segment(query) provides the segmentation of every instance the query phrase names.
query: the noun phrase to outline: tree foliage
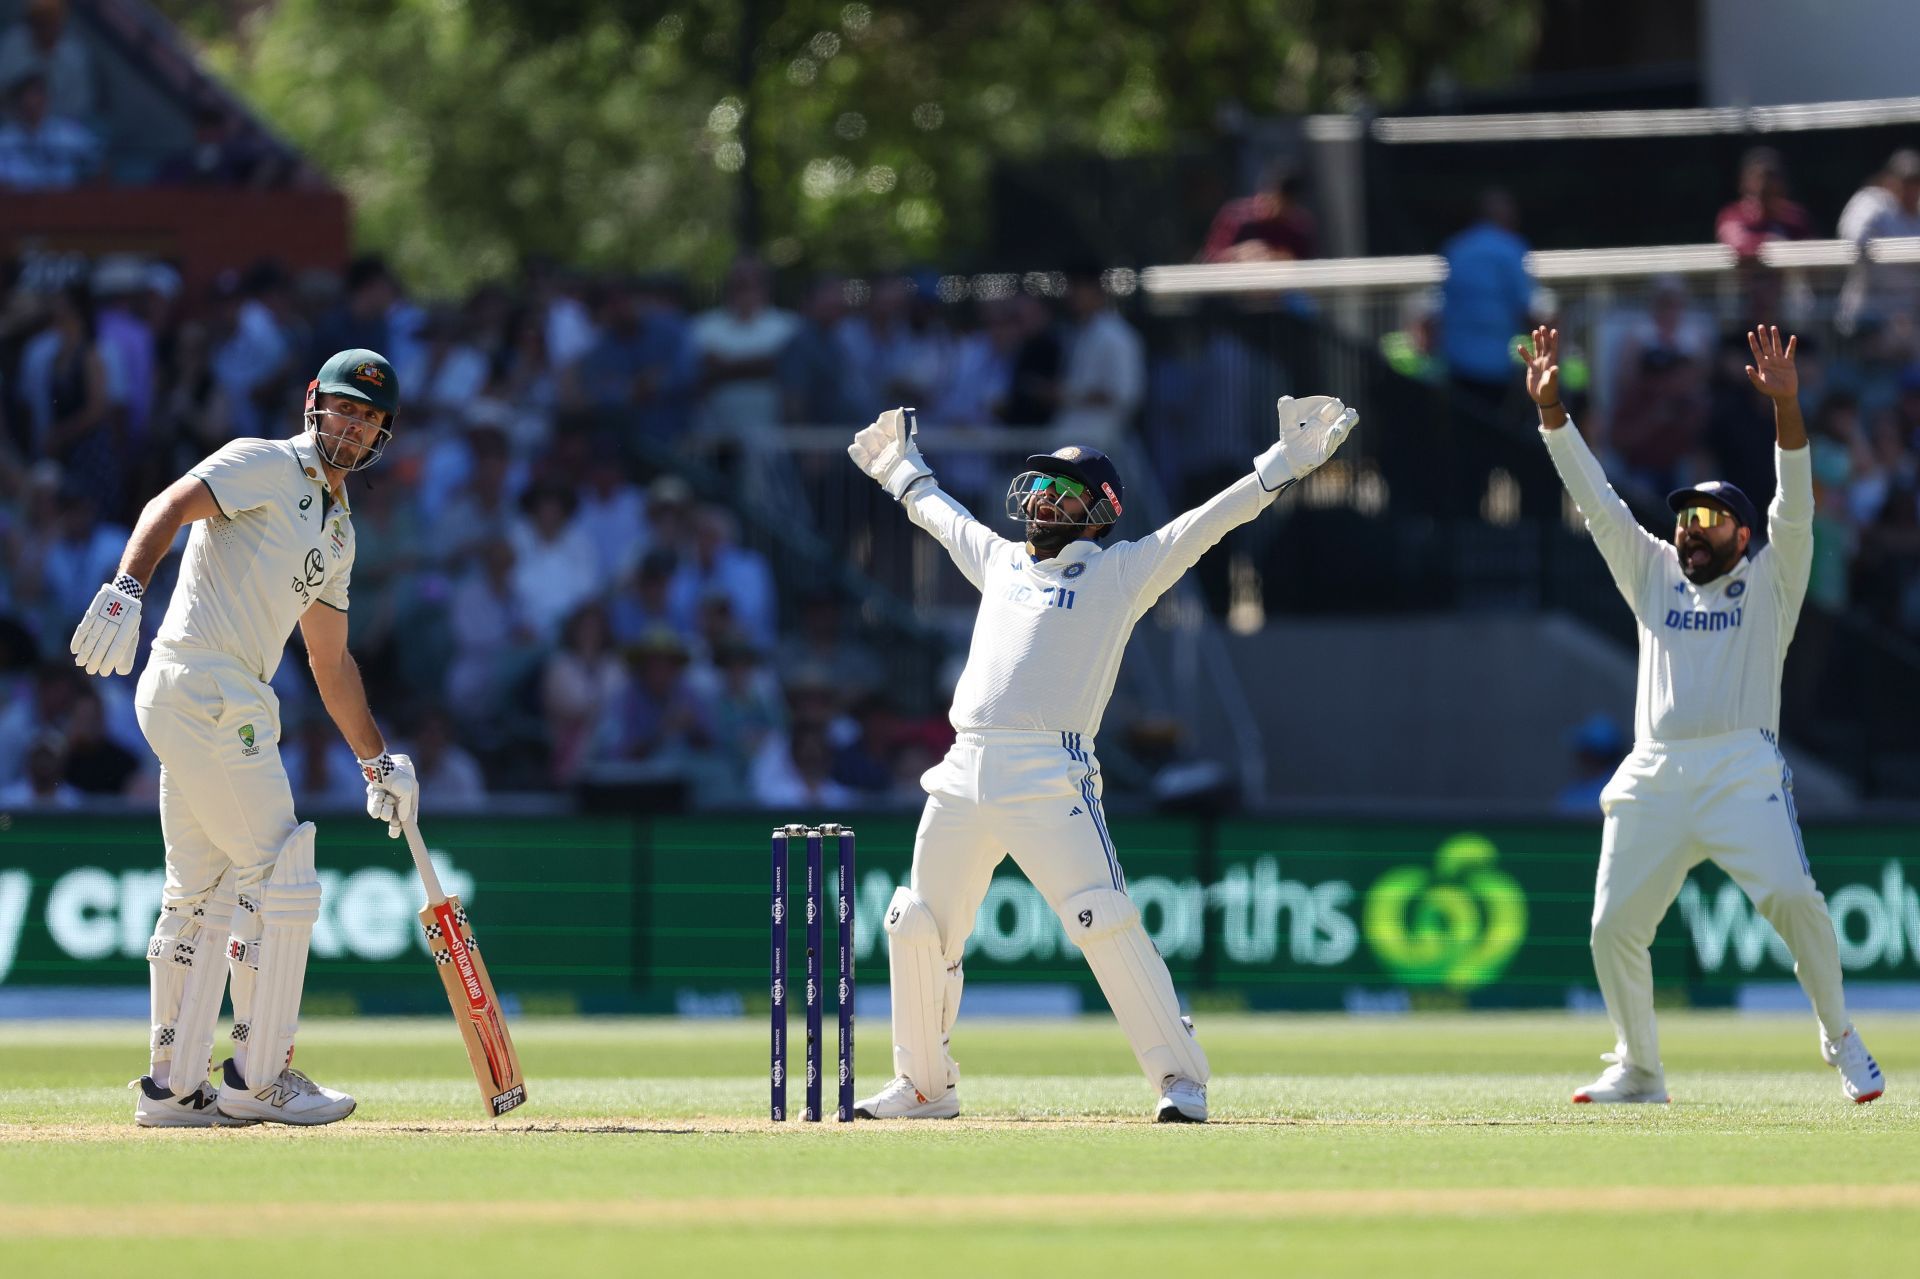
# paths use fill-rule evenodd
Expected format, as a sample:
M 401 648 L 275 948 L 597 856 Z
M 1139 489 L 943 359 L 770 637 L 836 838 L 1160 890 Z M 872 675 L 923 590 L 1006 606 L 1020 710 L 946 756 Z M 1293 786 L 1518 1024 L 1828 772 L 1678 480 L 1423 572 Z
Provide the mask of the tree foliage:
M 1443 73 L 1466 85 L 1499 79 L 1523 63 L 1536 37 L 1538 0 L 1052 0 L 968 0 L 946 4 L 832 0 L 685 0 L 670 7 L 594 0 L 277 0 L 245 10 L 231 0 L 175 0 L 162 6 L 200 39 L 212 66 L 354 198 L 362 242 L 383 249 L 421 287 L 454 290 L 510 271 L 529 253 L 597 267 L 671 265 L 710 275 L 735 250 L 743 224 L 775 262 L 858 268 L 945 258 L 985 249 L 987 178 L 996 160 L 1075 151 L 1122 157 L 1153 153 L 1212 131 L 1225 104 L 1266 115 L 1393 103 Z

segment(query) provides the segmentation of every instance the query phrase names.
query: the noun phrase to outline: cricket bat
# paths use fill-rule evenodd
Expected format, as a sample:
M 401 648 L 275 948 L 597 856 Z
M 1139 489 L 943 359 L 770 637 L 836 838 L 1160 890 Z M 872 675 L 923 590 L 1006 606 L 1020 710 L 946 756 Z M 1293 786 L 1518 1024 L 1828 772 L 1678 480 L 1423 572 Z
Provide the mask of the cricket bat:
M 416 823 L 403 823 L 404 833 L 426 893 L 426 906 L 419 914 L 433 959 L 444 985 L 485 1105 L 497 1117 L 524 1103 L 526 1095 L 520 1064 L 498 1004 L 495 989 L 479 952 L 465 910 L 457 897 L 449 898 L 441 886 Z

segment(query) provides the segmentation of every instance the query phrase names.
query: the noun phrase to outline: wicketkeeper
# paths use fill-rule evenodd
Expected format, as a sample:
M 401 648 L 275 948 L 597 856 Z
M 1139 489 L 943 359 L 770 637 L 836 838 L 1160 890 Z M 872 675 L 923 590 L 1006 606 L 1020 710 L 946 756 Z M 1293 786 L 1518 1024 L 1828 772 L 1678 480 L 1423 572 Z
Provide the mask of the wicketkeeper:
M 950 1118 L 959 1114 L 958 1067 L 948 1051 L 963 986 L 962 957 L 994 869 L 1009 853 L 1059 915 L 1072 942 L 1082 950 L 1159 1101 L 1155 1117 L 1161 1122 L 1205 1122 L 1209 1065 L 1127 888 L 1104 815 L 1095 740 L 1131 630 L 1157 599 L 1230 530 L 1257 517 L 1285 489 L 1328 460 L 1359 419 L 1337 399 L 1318 396 L 1279 401 L 1280 439 L 1225 491 L 1137 542 L 1108 543 L 1126 501 L 1118 468 L 1097 449 L 1072 446 L 1029 458 L 1006 492 L 1006 515 L 1024 525 L 1024 542 L 999 537 L 940 489 L 916 446 L 912 409 L 894 409 L 857 434 L 848 452 L 948 553 L 982 597 L 967 661 L 949 714 L 957 739 L 946 757 L 920 779 L 928 797 L 916 837 L 910 883 L 896 892 L 888 912 L 895 1080 L 856 1109 L 865 1118 Z
M 144 506 L 113 582 L 102 586 L 71 641 L 76 663 L 90 674 L 129 674 L 139 645 L 141 594 L 183 524 L 193 524 L 175 589 L 136 689 L 137 720 L 161 764 L 159 802 L 167 868 L 161 911 L 149 948 L 152 1029 L 149 1073 L 136 1083 L 135 1122 L 148 1127 L 202 1127 L 267 1122 L 307 1125 L 331 1123 L 353 1112 L 354 1098 L 315 1083 L 290 1065 L 312 928 L 320 907 L 312 822 L 298 822 L 279 750 L 281 727 L 277 698 L 269 684 L 297 621 L 323 703 L 353 749 L 367 778 L 367 811 L 394 835 L 417 812 L 418 786 L 410 759 L 387 752 L 347 645 L 349 580 L 356 551 L 345 477 L 374 463 L 391 435 L 400 395 L 390 362 L 373 351 L 353 348 L 329 358 L 307 389 L 303 433 L 287 440 L 239 439 L 221 448 Z M 233 1049 L 215 1088 L 208 1079 L 216 1021 L 231 977 Z

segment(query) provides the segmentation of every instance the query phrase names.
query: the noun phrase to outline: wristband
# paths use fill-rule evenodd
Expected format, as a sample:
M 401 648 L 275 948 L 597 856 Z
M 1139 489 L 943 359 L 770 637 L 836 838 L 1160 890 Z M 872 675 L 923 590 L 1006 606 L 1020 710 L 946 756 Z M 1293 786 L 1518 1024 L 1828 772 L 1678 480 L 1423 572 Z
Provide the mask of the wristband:
M 128 574 L 119 574 L 112 584 L 113 588 L 133 598 L 138 599 L 143 595 L 144 589 L 137 579 Z

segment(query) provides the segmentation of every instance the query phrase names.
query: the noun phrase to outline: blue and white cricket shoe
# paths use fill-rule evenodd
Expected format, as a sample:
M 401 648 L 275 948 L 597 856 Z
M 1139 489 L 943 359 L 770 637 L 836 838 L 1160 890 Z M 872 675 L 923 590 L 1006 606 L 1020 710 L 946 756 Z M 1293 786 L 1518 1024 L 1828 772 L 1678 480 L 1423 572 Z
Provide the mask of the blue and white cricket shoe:
M 1882 1096 L 1885 1089 L 1883 1073 L 1855 1030 L 1850 1026 L 1837 1044 L 1820 1037 L 1822 1058 L 1839 1071 L 1844 1095 L 1857 1104 L 1869 1103 Z

